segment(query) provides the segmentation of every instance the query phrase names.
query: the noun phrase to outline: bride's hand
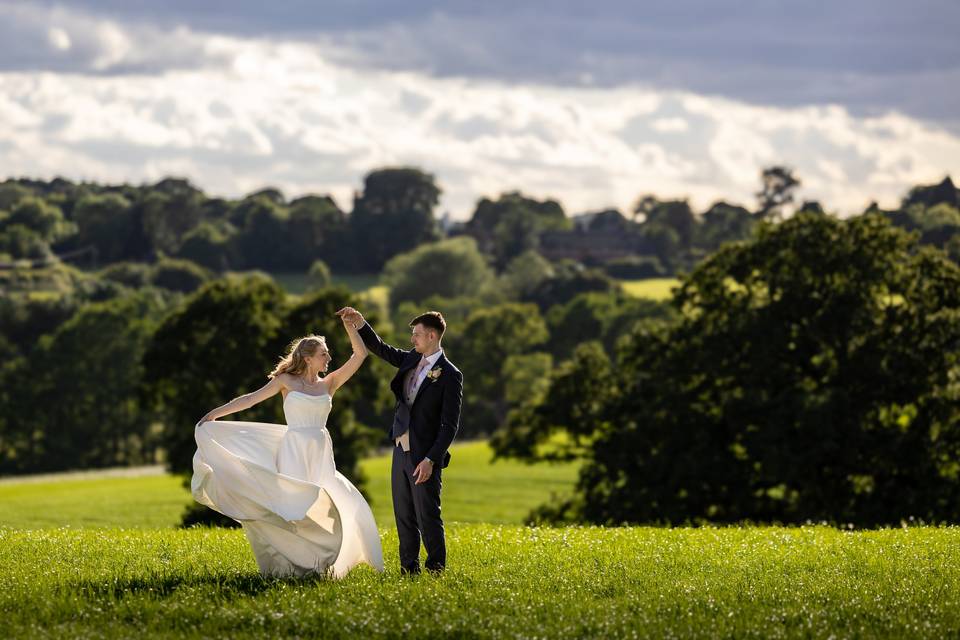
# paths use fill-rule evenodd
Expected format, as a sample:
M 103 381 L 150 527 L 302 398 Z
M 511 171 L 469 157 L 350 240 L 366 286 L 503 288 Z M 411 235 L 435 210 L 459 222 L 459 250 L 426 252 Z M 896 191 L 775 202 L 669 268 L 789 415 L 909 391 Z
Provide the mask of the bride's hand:
M 359 329 L 364 323 L 364 319 L 361 313 L 352 307 L 344 307 L 336 312 L 336 315 L 340 316 L 345 326 L 354 328 L 355 329 Z
M 212 412 L 209 412 L 201 418 L 196 424 L 195 427 L 198 427 L 205 422 L 212 421 L 216 420 L 216 416 L 213 416 Z

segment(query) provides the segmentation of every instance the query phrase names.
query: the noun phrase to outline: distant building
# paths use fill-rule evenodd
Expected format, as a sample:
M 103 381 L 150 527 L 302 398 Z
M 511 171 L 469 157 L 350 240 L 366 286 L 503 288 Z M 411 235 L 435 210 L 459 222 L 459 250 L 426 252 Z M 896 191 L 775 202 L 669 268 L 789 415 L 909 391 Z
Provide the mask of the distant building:
M 588 264 L 600 264 L 616 258 L 639 254 L 643 248 L 643 240 L 634 231 L 635 225 L 624 217 L 619 211 L 612 209 L 572 216 L 574 227 L 571 231 L 545 231 L 540 236 L 540 253 L 549 260 L 571 259 Z

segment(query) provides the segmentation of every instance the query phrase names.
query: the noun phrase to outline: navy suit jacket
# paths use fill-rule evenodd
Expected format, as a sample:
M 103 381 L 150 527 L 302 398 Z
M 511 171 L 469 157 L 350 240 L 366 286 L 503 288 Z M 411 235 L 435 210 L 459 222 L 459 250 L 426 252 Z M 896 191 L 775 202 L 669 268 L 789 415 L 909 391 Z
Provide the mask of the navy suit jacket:
M 390 384 L 397 401 L 395 409 L 394 424 L 409 431 L 411 454 L 415 465 L 427 457 L 442 468 L 448 466 L 450 458 L 448 450 L 458 430 L 463 392 L 463 374 L 442 354 L 430 371 L 440 371 L 436 378 L 426 377 L 419 388 L 412 406 L 408 407 L 403 397 L 404 383 L 407 373 L 418 365 L 422 356 L 413 349 L 405 351 L 384 343 L 368 323 L 359 329 L 359 333 L 370 352 L 396 367 L 398 371 Z

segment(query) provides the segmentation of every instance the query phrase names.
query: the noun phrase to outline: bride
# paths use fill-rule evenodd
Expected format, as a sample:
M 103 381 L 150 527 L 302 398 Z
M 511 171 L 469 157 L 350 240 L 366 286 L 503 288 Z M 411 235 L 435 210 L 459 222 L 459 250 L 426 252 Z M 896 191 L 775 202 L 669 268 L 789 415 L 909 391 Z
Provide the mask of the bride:
M 192 495 L 196 501 L 240 522 L 253 550 L 261 574 L 277 576 L 301 576 L 314 573 L 341 577 L 361 562 L 383 571 L 383 560 L 379 534 L 369 505 L 349 480 L 336 471 L 330 435 L 325 426 L 337 390 L 359 369 L 368 352 L 356 329 L 343 318 L 354 352 L 344 365 L 323 377 L 332 359 L 324 337 L 311 335 L 295 340 L 269 376 L 270 380 L 260 389 L 241 396 L 209 412 L 198 422 L 195 434 L 198 448 L 193 460 Z M 282 397 L 286 425 L 235 421 L 217 421 L 222 417 L 248 408 L 279 393 Z

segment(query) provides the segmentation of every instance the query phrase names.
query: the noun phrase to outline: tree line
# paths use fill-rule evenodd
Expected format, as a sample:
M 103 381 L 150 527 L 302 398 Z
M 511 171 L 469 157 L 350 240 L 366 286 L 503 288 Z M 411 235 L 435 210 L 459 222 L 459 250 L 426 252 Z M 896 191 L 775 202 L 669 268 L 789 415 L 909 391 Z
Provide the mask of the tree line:
M 806 201 L 785 216 L 800 181 L 786 168 L 764 170 L 755 210 L 720 202 L 696 215 L 686 202 L 642 196 L 629 214 L 613 211 L 570 217 L 557 202 L 512 193 L 480 200 L 470 221 L 443 229 L 434 213 L 440 192 L 431 175 L 412 168 L 371 172 L 347 215 L 326 195 L 289 200 L 270 188 L 233 202 L 207 197 L 185 181 L 172 179 L 141 187 L 10 180 L 0 184 L 0 250 L 13 267 L 1 271 L 0 328 L 0 474 L 139 463 L 164 457 L 174 471 L 189 472 L 193 422 L 211 407 L 257 386 L 290 339 L 308 332 L 327 334 L 335 359 L 349 348 L 331 312 L 347 303 L 362 308 L 387 338 L 405 344 L 408 320 L 426 307 L 443 310 L 450 327 L 444 346 L 468 376 L 461 437 L 491 437 L 498 455 L 537 460 L 582 458 L 583 471 L 575 493 L 531 515 L 536 521 L 653 522 L 826 519 L 876 525 L 912 515 L 930 520 L 956 520 L 956 384 L 958 191 L 950 181 L 912 188 L 895 211 L 872 207 L 845 221 Z M 382 440 L 390 411 L 389 372 L 371 360 L 330 419 L 339 467 L 362 486 L 356 461 Z M 681 284 L 668 304 L 627 296 L 620 281 L 669 273 L 679 274 Z M 589 245 L 613 228 L 628 254 L 609 259 L 547 259 L 552 247 Z M 376 270 L 390 295 L 381 303 L 329 284 L 333 273 Z M 267 273 L 295 269 L 315 274 L 316 288 L 303 296 L 289 296 Z M 97 269 L 78 270 L 53 258 L 87 246 L 96 247 Z M 245 414 L 247 419 L 282 420 L 279 403 L 265 403 Z

